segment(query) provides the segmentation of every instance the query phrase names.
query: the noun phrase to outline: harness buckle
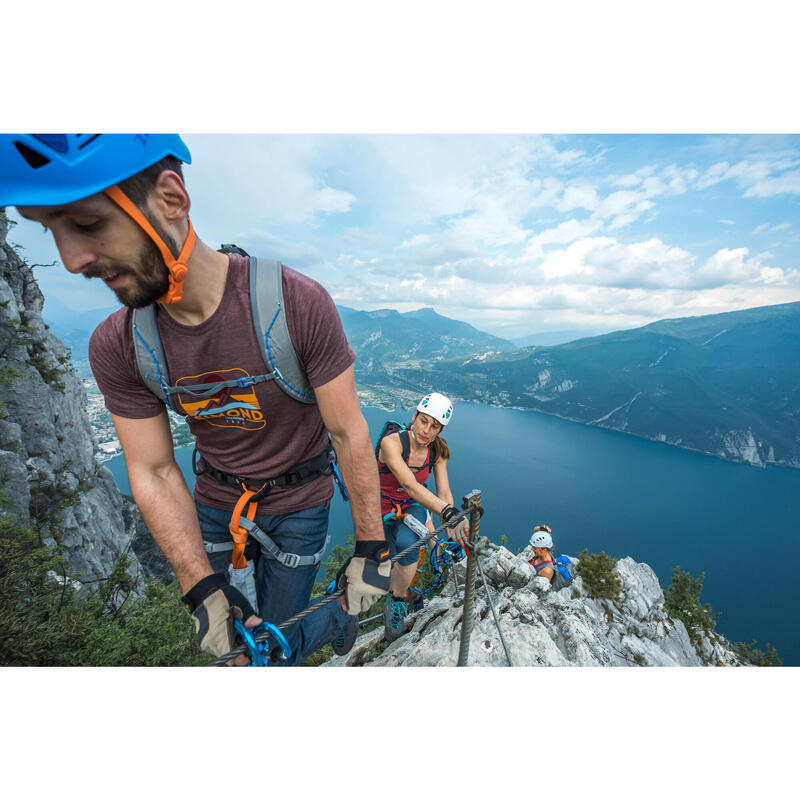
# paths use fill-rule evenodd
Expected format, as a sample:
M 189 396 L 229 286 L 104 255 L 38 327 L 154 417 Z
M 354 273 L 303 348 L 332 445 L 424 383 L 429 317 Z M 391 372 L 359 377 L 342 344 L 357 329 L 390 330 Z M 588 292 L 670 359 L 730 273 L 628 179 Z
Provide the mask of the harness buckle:
M 300 555 L 293 553 L 288 553 L 284 552 L 280 558 L 280 561 L 286 566 L 290 568 L 294 569 L 298 567 L 300 563 Z
M 255 384 L 255 378 L 252 376 L 247 376 L 236 379 L 236 385 L 240 387 L 240 388 L 244 388 Z

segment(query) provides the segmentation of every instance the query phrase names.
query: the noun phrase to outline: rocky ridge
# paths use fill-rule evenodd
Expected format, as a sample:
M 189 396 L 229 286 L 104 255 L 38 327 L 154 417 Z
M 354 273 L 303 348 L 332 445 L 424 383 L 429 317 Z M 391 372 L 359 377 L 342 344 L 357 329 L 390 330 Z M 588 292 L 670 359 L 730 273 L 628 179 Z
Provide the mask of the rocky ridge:
M 624 557 L 613 567 L 623 586 L 618 600 L 589 598 L 581 577 L 577 575 L 569 587 L 555 592 L 547 579 L 536 576 L 528 561 L 532 556 L 528 548 L 516 556 L 504 547 L 487 543 L 479 554 L 487 585 L 483 584 L 479 570 L 476 581 L 475 623 L 470 638 L 468 666 L 507 666 L 505 651 L 487 598 L 488 588 L 514 666 L 741 666 L 745 664 L 722 636 L 702 637 L 695 649 L 682 622 L 669 617 L 664 608 L 664 595 L 654 571 L 647 565 Z M 408 617 L 406 634 L 385 648 L 382 627 L 361 636 L 347 656 L 335 657 L 324 666 L 455 666 L 458 660 L 463 616 L 463 589 L 466 567 L 466 559 L 455 567 L 461 589 L 457 591 L 451 577 L 440 595 L 427 602 L 424 609 Z
M 18 525 L 38 530 L 44 543 L 58 546 L 72 574 L 88 585 L 105 577 L 116 560 L 129 549 L 133 525 L 131 513 L 126 524 L 123 514 L 124 502 L 109 470 L 99 465 L 86 411 L 86 395 L 81 380 L 69 369 L 69 354 L 61 341 L 50 332 L 40 316 L 44 300 L 31 269 L 6 241 L 10 221 L 0 210 L 0 372 L 2 379 L 0 394 L 0 481 L 7 503 L 6 511 Z M 135 554 L 129 553 L 133 560 L 129 571 L 136 581 L 141 580 L 141 568 Z

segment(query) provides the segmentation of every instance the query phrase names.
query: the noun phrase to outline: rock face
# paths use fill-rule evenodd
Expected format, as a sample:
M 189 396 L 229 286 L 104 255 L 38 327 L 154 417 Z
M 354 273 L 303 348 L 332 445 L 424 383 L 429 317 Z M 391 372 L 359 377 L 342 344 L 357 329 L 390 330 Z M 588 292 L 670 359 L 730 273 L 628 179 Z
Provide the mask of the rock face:
M 531 556 L 526 549 L 518 556 L 489 542 L 480 555 L 487 588 L 477 572 L 475 620 L 470 639 L 468 666 L 508 666 L 506 654 L 486 596 L 489 589 L 513 666 L 657 666 L 744 665 L 722 637 L 701 640 L 696 651 L 682 622 L 669 618 L 664 609 L 664 596 L 653 569 L 630 558 L 622 559 L 613 567 L 623 586 L 618 601 L 589 598 L 579 575 L 568 588 L 555 592 L 547 579 L 538 577 L 527 561 Z M 348 655 L 334 658 L 325 666 L 455 666 L 458 660 L 463 616 L 462 600 L 466 560 L 455 566 L 461 590 L 457 592 L 451 577 L 442 593 L 428 602 L 423 610 L 409 617 L 406 634 L 383 650 L 383 627 L 360 637 Z
M 44 542 L 58 546 L 73 574 L 84 584 L 107 576 L 110 567 L 130 546 L 130 532 L 123 518 L 123 502 L 109 470 L 97 464 L 89 421 L 85 412 L 86 394 L 80 380 L 69 369 L 69 355 L 61 341 L 48 331 L 42 320 L 43 297 L 30 268 L 6 242 L 9 220 L 0 210 L 0 387 L 0 482 L 6 498 L 6 511 L 19 525 L 39 530 Z M 131 576 L 139 577 L 142 569 L 132 552 Z

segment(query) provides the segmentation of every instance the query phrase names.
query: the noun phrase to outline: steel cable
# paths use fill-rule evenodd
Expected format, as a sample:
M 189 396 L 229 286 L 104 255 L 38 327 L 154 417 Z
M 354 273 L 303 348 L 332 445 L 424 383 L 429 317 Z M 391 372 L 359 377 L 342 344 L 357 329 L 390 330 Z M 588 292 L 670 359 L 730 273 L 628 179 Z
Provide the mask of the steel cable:
M 488 584 L 480 559 L 480 554 L 476 552 L 476 562 L 482 578 L 484 587 L 494 619 L 505 653 L 509 666 L 513 666 L 508 647 L 503 634 L 491 595 Z

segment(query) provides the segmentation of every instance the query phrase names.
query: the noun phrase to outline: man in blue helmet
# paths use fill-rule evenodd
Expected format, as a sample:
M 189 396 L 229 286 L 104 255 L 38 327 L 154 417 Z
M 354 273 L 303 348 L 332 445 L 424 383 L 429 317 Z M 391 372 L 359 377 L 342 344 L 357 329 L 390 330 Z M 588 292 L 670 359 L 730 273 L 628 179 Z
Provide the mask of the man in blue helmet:
M 0 207 L 15 205 L 22 216 L 50 228 L 66 270 L 105 282 L 124 306 L 99 325 L 90 342 L 90 361 L 125 455 L 132 493 L 152 534 L 175 571 L 204 650 L 221 656 L 236 646 L 235 618 L 252 628 L 265 619 L 277 625 L 307 606 L 326 538 L 328 509 L 333 488 L 329 464 L 328 431 L 351 499 L 357 549 L 340 576 L 346 591 L 340 602 L 329 603 L 284 631 L 293 655 L 283 663 L 296 664 L 329 640 L 339 654 L 348 651 L 356 636 L 358 615 L 388 590 L 390 565 L 381 523 L 377 472 L 368 430 L 355 393 L 351 351 L 330 295 L 317 283 L 277 262 L 282 310 L 297 360 L 313 392 L 301 403 L 267 373 L 254 327 L 248 272 L 256 263 L 241 251 L 225 253 L 211 249 L 196 236 L 189 217 L 190 201 L 180 165 L 192 161 L 187 147 L 177 134 L 4 134 L 0 136 Z M 135 353 L 136 309 L 156 309 L 153 324 L 170 376 L 169 394 L 157 397 L 142 376 Z M 202 458 L 193 501 L 174 456 L 165 402 L 187 418 Z

